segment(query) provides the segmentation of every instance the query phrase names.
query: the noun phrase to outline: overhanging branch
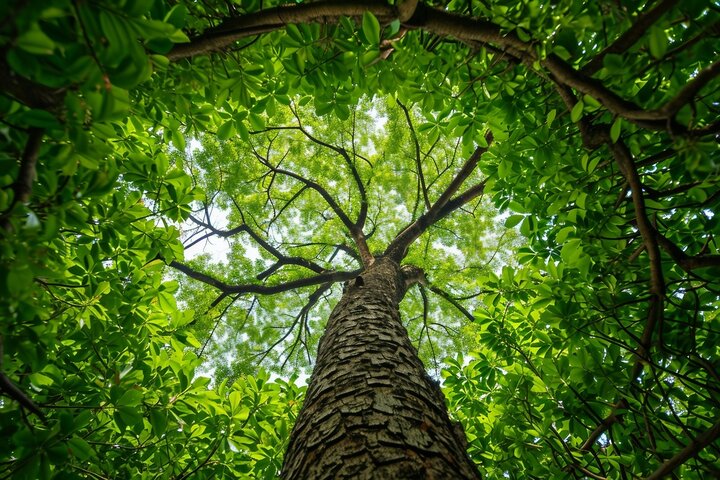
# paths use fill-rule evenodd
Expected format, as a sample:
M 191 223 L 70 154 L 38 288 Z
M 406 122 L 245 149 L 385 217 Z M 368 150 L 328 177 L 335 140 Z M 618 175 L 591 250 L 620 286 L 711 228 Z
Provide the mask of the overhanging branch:
M 717 422 L 709 429 L 699 435 L 694 439 L 684 448 L 674 456 L 663 463 L 664 464 L 644 480 L 658 480 L 665 477 L 678 467 L 691 458 L 695 457 L 703 449 L 712 443 L 720 437 L 720 422 Z
M 603 67 L 603 61 L 606 55 L 611 54 L 621 54 L 625 52 L 641 38 L 654 23 L 658 21 L 660 17 L 674 7 L 678 2 L 678 0 L 663 0 L 646 12 L 639 15 L 631 27 L 604 49 L 582 68 L 582 73 L 589 76 L 593 75 Z
M 245 284 L 235 285 L 229 284 L 210 275 L 200 272 L 186 264 L 173 260 L 167 265 L 183 273 L 189 277 L 211 286 L 228 295 L 235 294 L 247 294 L 270 295 L 285 292 L 299 288 L 327 283 L 335 283 L 345 281 L 356 277 L 362 270 L 346 271 L 329 271 L 313 276 L 299 279 L 275 285 Z

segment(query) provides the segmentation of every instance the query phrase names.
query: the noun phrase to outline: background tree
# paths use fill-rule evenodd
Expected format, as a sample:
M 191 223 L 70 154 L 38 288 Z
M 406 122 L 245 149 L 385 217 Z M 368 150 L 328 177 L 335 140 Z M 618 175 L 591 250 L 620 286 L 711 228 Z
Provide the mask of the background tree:
M 494 133 L 493 150 L 480 161 L 487 195 L 529 241 L 517 254 L 520 265 L 471 277 L 465 317 L 478 327 L 476 350 L 450 363 L 443 376 L 451 411 L 465 423 L 470 452 L 486 476 L 626 478 L 634 476 L 700 478 L 717 474 L 718 438 L 717 209 L 717 6 L 703 1 L 621 2 L 450 2 L 443 5 L 324 2 L 278 7 L 255 3 L 74 2 L 2 4 L 1 108 L 4 126 L 0 207 L 2 226 L 2 435 L 12 440 L 2 463 L 7 475 L 32 478 L 62 471 L 81 476 L 122 476 L 255 475 L 276 471 L 281 443 L 262 440 L 293 420 L 293 406 L 284 411 L 275 393 L 298 397 L 293 386 L 273 387 L 245 376 L 230 395 L 210 391 L 191 371 L 202 345 L 187 326 L 194 318 L 174 305 L 173 283 L 162 283 L 162 262 L 183 261 L 176 223 L 187 219 L 204 195 L 166 145 L 185 151 L 187 139 L 209 131 L 228 138 L 258 129 L 276 106 L 308 95 L 317 114 L 347 118 L 366 92 L 390 94 L 426 119 L 416 130 L 430 141 L 459 138 L 468 149 L 486 127 Z

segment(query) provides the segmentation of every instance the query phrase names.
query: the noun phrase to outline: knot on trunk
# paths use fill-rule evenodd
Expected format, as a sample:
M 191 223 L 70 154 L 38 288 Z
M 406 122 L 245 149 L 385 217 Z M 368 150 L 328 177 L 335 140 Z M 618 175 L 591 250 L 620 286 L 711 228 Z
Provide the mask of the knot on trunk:
M 418 284 L 426 286 L 428 282 L 424 272 L 422 269 L 413 265 L 403 265 L 400 269 L 401 278 L 402 284 L 402 291 L 403 295 L 412 285 Z

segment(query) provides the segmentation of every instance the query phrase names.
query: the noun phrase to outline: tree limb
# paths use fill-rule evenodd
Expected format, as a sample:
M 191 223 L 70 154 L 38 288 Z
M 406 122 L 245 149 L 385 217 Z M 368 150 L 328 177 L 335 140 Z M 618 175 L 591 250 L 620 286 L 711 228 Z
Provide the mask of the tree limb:
M 12 185 L 14 195 L 11 203 L 0 215 L 0 225 L 6 230 L 12 229 L 9 217 L 15 205 L 19 203 L 27 203 L 31 197 L 33 184 L 36 176 L 36 165 L 43 139 L 44 131 L 39 128 L 31 128 L 20 161 L 20 165 L 17 177 Z
M 459 311 L 469 320 L 472 322 L 475 321 L 475 317 L 457 300 L 450 295 L 449 293 L 438 287 L 431 284 L 428 287 L 428 288 L 451 304 Z
M 418 178 L 426 209 L 428 211 L 431 207 L 430 201 L 428 195 L 428 190 L 425 181 L 421 160 L 421 151 L 417 135 L 415 130 L 408 110 L 404 104 L 398 99 L 396 99 L 396 103 L 400 106 L 404 113 L 414 143 L 415 151 L 415 159 Z
M 290 281 L 272 286 L 268 285 L 248 284 L 232 285 L 204 273 L 198 271 L 186 264 L 173 260 L 168 265 L 177 270 L 194 279 L 209 285 L 228 295 L 233 294 L 248 294 L 269 295 L 288 291 L 299 288 L 321 284 L 329 282 L 335 283 L 355 278 L 362 270 L 347 271 L 329 271 L 313 276 Z
M 665 462 L 656 470 L 652 474 L 645 478 L 645 480 L 658 480 L 672 473 L 671 472 L 691 458 L 695 457 L 703 449 L 712 443 L 720 437 L 720 422 L 716 422 L 712 427 L 699 435 L 694 439 L 684 448 L 674 456 Z
M 398 17 L 396 8 L 387 4 L 384 0 L 365 0 L 361 2 L 349 2 L 345 0 L 331 0 L 325 1 L 281 6 L 227 19 L 217 26 L 209 29 L 189 43 L 176 45 L 166 56 L 171 60 L 176 60 L 218 51 L 242 38 L 269 32 L 282 28 L 289 24 L 309 23 L 315 21 L 333 19 L 337 22 L 341 16 L 360 17 L 367 11 L 371 12 L 382 23 L 388 23 Z
M 46 422 L 46 418 L 44 414 L 32 400 L 19 388 L 10 380 L 4 372 L 2 362 L 3 362 L 4 350 L 3 336 L 0 334 L 0 392 L 4 392 L 8 397 L 18 402 L 20 405 L 39 417 L 44 425 Z
M 505 32 L 497 25 L 485 19 L 472 18 L 425 5 L 418 2 L 411 17 L 403 23 L 405 28 L 422 30 L 440 37 L 452 37 L 468 44 L 479 44 L 497 47 L 531 67 L 536 61 L 553 75 L 554 81 L 595 98 L 611 112 L 629 120 L 642 127 L 654 130 L 665 130 L 669 127 L 674 132 L 688 131 L 685 127 L 678 124 L 672 118 L 681 107 L 691 101 L 693 96 L 720 71 L 717 62 L 701 72 L 694 80 L 684 87 L 676 97 L 661 108 L 645 110 L 630 100 L 621 97 L 606 87 L 601 82 L 576 69 L 556 55 L 550 54 L 544 59 L 538 58 L 532 41 L 523 41 L 514 32 Z M 342 16 L 360 16 L 365 12 L 371 12 L 383 23 L 387 23 L 398 17 L 398 9 L 376 0 L 365 2 L 347 2 L 339 0 L 326 0 L 312 3 L 277 7 L 225 20 L 221 25 L 210 29 L 187 44 L 178 45 L 166 56 L 173 60 L 211 53 L 220 50 L 241 38 L 277 30 L 291 23 L 305 23 L 319 21 L 326 23 L 337 23 Z M 662 3 L 662 8 L 669 8 L 669 0 Z M 633 32 L 623 41 L 628 41 L 638 32 Z M 652 15 L 661 14 L 660 9 Z
M 611 54 L 620 54 L 625 52 L 641 38 L 653 24 L 657 22 L 660 18 L 677 4 L 679 0 L 663 0 L 652 8 L 638 16 L 632 26 L 616 39 L 613 43 L 609 45 L 594 57 L 580 71 L 586 75 L 591 76 L 603 67 L 603 61 L 606 55 Z
M 16 73 L 12 70 L 6 59 L 7 53 L 4 48 L 0 52 L 0 91 L 19 101 L 19 102 L 32 108 L 44 109 L 53 112 L 59 110 L 62 106 L 66 92 L 66 88 L 52 88 L 39 84 Z
M 208 230 L 214 235 L 225 238 L 242 233 L 246 233 L 259 245 L 265 250 L 276 258 L 277 260 L 272 271 L 268 273 L 264 272 L 257 276 L 258 280 L 262 280 L 266 278 L 275 271 L 285 265 L 296 265 L 304 267 L 316 273 L 322 273 L 326 270 L 319 265 L 303 257 L 287 256 L 281 252 L 264 239 L 244 222 L 244 217 L 242 224 L 229 230 L 220 230 L 216 228 L 208 222 L 204 222 L 191 214 L 188 219 Z M 186 249 L 208 237 L 206 235 L 188 245 Z
M 328 191 L 323 187 L 317 183 L 302 176 L 294 172 L 277 167 L 270 164 L 269 160 L 254 152 L 259 161 L 270 169 L 274 173 L 278 173 L 289 177 L 299 181 L 319 194 L 338 217 L 348 230 L 348 231 L 352 232 L 355 227 L 355 225 Z

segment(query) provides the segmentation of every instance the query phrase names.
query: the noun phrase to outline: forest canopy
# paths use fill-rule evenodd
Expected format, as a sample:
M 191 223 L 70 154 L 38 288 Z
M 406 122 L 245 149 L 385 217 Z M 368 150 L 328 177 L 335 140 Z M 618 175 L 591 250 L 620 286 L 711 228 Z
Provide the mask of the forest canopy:
M 720 3 L 712 1 L 471 1 L 337 2 L 123 0 L 4 1 L 0 9 L 0 431 L 8 446 L 0 454 L 0 478 L 275 478 L 307 390 L 297 379 L 312 370 L 325 322 L 345 290 L 363 286 L 357 280 L 378 259 L 387 257 L 419 274 L 400 304 L 400 317 L 430 376 L 441 384 L 450 416 L 461 423 L 469 456 L 484 478 L 713 478 L 720 475 L 720 317 L 719 189 Z

